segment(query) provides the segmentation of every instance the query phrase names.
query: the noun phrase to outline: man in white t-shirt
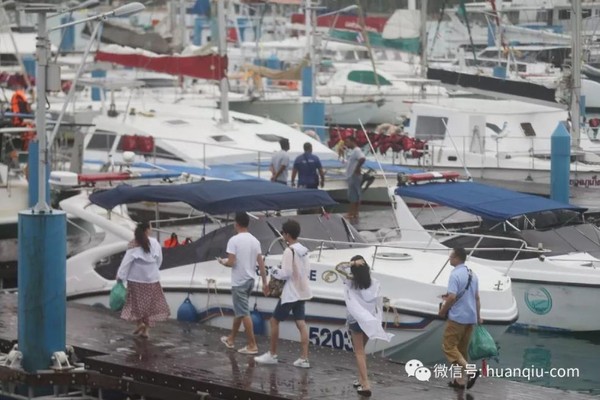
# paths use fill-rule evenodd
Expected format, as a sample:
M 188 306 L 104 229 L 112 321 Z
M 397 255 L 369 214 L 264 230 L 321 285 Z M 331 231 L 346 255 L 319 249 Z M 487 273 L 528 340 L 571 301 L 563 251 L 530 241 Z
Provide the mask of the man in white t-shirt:
M 218 258 L 219 262 L 226 267 L 232 268 L 231 279 L 231 290 L 233 299 L 234 317 L 232 328 L 230 335 L 221 337 L 221 342 L 228 348 L 233 349 L 236 336 L 243 322 L 248 344 L 237 351 L 244 354 L 258 354 L 258 349 L 253 330 L 253 324 L 250 316 L 249 299 L 254 286 L 255 266 L 258 264 L 262 280 L 263 294 L 268 294 L 264 261 L 261 252 L 260 242 L 248 231 L 249 217 L 246 213 L 236 213 L 234 227 L 237 233 L 228 242 L 226 251 L 228 256 L 226 259 Z
M 271 181 L 284 184 L 287 184 L 288 177 L 289 163 L 290 162 L 289 157 L 288 151 L 290 148 L 289 140 L 285 138 L 281 138 L 279 142 L 281 147 L 281 150 L 273 154 L 271 161 L 270 169 L 272 174 Z
M 361 168 L 366 159 L 364 154 L 361 149 L 357 146 L 356 140 L 353 136 L 349 136 L 346 140 L 346 145 L 350 150 L 346 167 L 346 177 L 348 185 L 348 200 L 350 204 L 348 213 L 346 216 L 348 219 L 355 220 L 359 218 L 359 208 L 362 190 L 361 191 L 362 177 Z

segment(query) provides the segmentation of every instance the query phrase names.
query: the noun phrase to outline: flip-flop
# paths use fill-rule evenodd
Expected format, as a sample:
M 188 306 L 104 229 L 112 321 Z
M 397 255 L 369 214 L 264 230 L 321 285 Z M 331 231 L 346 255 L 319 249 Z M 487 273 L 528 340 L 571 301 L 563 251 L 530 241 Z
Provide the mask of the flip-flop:
M 460 389 L 464 389 L 465 387 L 465 385 L 464 384 L 460 384 L 455 380 L 448 382 L 448 386 L 454 388 Z
M 480 372 L 478 371 L 476 371 L 474 376 L 468 380 L 467 385 L 466 384 L 467 389 L 471 389 L 475 383 L 478 377 L 480 376 Z
M 234 345 L 229 343 L 228 341 L 228 337 L 226 336 L 222 336 L 220 339 L 221 342 L 229 349 L 234 349 L 235 347 Z
M 258 349 L 256 350 L 249 350 L 246 345 L 238 350 L 238 352 L 244 354 L 253 355 L 258 354 Z

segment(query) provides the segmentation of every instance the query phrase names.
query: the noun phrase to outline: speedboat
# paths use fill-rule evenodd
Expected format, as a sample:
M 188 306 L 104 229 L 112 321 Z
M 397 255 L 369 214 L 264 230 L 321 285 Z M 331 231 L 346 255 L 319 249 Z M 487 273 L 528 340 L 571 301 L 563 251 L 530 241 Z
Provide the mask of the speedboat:
M 583 331 L 600 331 L 600 312 L 593 301 L 600 293 L 600 229 L 592 224 L 584 222 L 583 213 L 586 209 L 537 196 L 517 192 L 474 182 L 451 179 L 435 179 L 432 174 L 431 181 L 412 182 L 396 187 L 394 194 L 397 200 L 394 205 L 394 214 L 402 236 L 390 235 L 389 240 L 402 244 L 421 245 L 423 249 L 463 247 L 470 250 L 469 261 L 486 265 L 511 278 L 519 310 L 518 325 L 539 330 Z M 413 198 L 435 206 L 432 212 L 442 216 L 440 208 L 446 207 L 469 214 L 472 218 L 468 221 L 461 217 L 454 219 L 454 224 L 448 223 L 453 216 L 438 221 L 436 230 L 425 230 L 404 204 L 400 196 L 407 201 Z
M 311 262 L 310 281 L 314 297 L 306 305 L 306 317 L 311 342 L 316 345 L 343 350 L 352 350 L 349 332 L 345 326 L 346 314 L 341 278 L 335 271 L 335 265 L 361 254 L 370 264 L 373 276 L 381 282 L 381 294 L 384 300 L 384 328 L 395 335 L 391 342 L 370 341 L 366 350 L 371 353 L 403 360 L 439 361 L 442 357 L 440 346 L 444 322 L 437 314 L 441 295 L 445 293 L 451 268 L 447 263 L 447 251 L 430 251 L 394 245 L 366 243 L 359 233 L 339 215 L 303 214 L 293 216 L 302 226 L 300 242 L 308 248 Z M 190 184 L 129 186 L 124 185 L 90 194 L 83 193 L 62 201 L 60 206 L 68 213 L 93 223 L 104 233 L 104 240 L 91 248 L 67 259 L 67 295 L 69 300 L 90 304 L 108 305 L 108 295 L 115 282 L 116 273 L 132 235 L 134 223 L 127 212 L 127 205 L 142 202 L 160 203 L 177 201 L 186 203 L 197 210 L 215 216 L 244 211 L 253 213 L 249 230 L 260 241 L 268 270 L 279 265 L 285 245 L 279 233 L 282 225 L 290 216 L 278 216 L 264 212 L 322 207 L 335 204 L 326 192 L 314 189 L 297 189 L 261 180 L 240 181 L 207 181 Z M 185 229 L 192 240 L 189 244 L 163 249 L 164 260 L 161 269 L 161 284 L 174 317 L 183 302 L 188 298 L 198 311 L 194 321 L 223 328 L 230 328 L 233 316 L 230 270 L 222 267 L 214 258 L 225 256 L 227 240 L 234 234 L 232 223 L 220 223 L 174 226 L 173 221 L 166 228 L 151 221 L 159 240 L 180 229 Z M 479 278 L 482 307 L 481 314 L 490 333 L 496 338 L 517 319 L 517 309 L 510 278 L 475 262 L 472 266 Z M 264 330 L 278 299 L 263 296 L 259 283 L 252 292 L 253 318 L 259 332 Z M 280 336 L 285 339 L 300 340 L 293 320 L 281 323 Z

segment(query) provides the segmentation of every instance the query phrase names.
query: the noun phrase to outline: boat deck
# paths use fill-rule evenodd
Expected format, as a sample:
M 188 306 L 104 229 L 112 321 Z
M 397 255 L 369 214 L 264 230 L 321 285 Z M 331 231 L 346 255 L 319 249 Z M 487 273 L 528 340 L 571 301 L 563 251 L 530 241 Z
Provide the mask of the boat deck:
M 159 324 L 150 333 L 150 339 L 136 339 L 130 334 L 133 325 L 120 319 L 118 314 L 100 307 L 93 307 L 69 303 L 67 309 L 67 344 L 73 345 L 77 355 L 85 364 L 84 371 L 63 374 L 64 380 L 54 374 L 46 382 L 84 383 L 90 388 L 102 388 L 128 394 L 160 399 L 361 399 L 351 385 L 357 375 L 353 353 L 321 347 L 310 346 L 311 369 L 301 369 L 292 365 L 299 352 L 297 343 L 280 340 L 279 365 L 257 365 L 252 357 L 225 348 L 219 338 L 228 331 L 202 325 L 171 321 Z M 407 377 L 404 366 L 381 358 L 368 357 L 368 362 L 373 388 L 373 399 L 526 399 L 565 400 L 594 398 L 588 395 L 492 378 L 481 378 L 471 390 L 457 391 L 447 386 L 447 379 L 432 377 L 430 381 L 420 382 L 414 377 Z M 1 294 L 0 299 L 0 345 L 3 351 L 8 351 L 17 338 L 17 294 Z M 44 378 L 39 374 L 25 374 L 0 366 L 0 382 L 31 382 Z M 260 350 L 265 351 L 268 346 L 266 336 L 258 336 Z M 240 348 L 244 343 L 243 332 L 235 344 Z

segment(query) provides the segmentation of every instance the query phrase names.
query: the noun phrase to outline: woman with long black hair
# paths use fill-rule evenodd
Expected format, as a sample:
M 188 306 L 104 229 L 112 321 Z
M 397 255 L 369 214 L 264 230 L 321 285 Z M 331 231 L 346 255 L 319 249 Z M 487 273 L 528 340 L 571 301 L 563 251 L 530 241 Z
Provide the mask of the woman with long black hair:
M 356 359 L 359 379 L 352 384 L 359 394 L 366 397 L 371 396 L 371 386 L 368 379 L 365 348 L 369 339 L 379 339 L 389 342 L 393 336 L 385 332 L 382 326 L 382 318 L 383 310 L 379 295 L 380 283 L 370 275 L 370 267 L 362 256 L 358 255 L 351 258 L 350 263 L 344 262 L 337 265 L 336 270 L 342 277 L 345 287 L 345 299 L 348 315 L 348 326 L 351 334 L 353 347 Z
M 155 322 L 165 320 L 170 316 L 170 311 L 160 284 L 160 276 L 159 269 L 162 262 L 162 250 L 158 241 L 150 236 L 150 227 L 148 223 L 142 222 L 137 225 L 134 234 L 134 238 L 125 254 L 117 273 L 117 280 L 127 282 L 127 298 L 121 314 L 122 319 L 137 322 L 137 327 L 133 334 L 145 338 L 149 337 L 149 327 L 153 326 Z

